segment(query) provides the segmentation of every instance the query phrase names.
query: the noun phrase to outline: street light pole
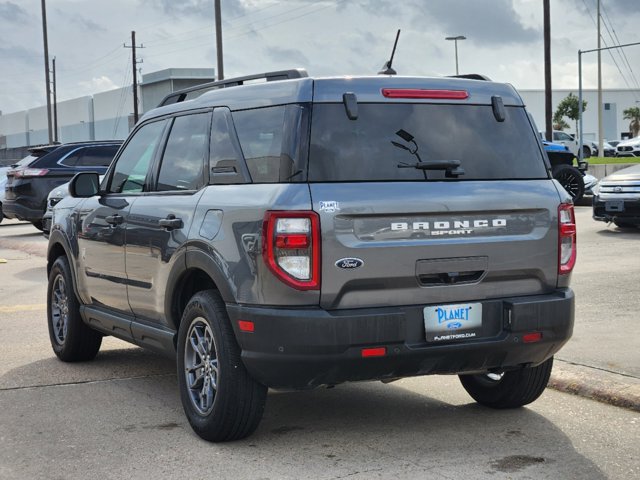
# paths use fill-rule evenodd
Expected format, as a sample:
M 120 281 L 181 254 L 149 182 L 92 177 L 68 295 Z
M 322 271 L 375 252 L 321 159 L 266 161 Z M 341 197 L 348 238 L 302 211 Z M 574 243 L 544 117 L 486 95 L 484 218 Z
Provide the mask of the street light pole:
M 466 40 L 466 36 L 459 35 L 454 37 L 446 37 L 445 39 L 450 41 L 454 41 L 455 47 L 455 59 L 456 71 L 456 75 L 459 75 L 458 56 L 458 49 L 457 44 L 458 40 Z

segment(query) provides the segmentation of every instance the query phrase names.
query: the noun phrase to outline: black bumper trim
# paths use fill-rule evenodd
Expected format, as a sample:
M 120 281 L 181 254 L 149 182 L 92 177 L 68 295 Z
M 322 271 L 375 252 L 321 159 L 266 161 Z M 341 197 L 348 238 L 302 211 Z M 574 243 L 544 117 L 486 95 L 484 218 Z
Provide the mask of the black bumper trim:
M 422 305 L 334 311 L 312 308 L 259 307 L 228 304 L 227 309 L 242 352 L 243 362 L 252 376 L 268 387 L 302 389 L 351 381 L 370 380 L 432 374 L 449 374 L 483 372 L 493 369 L 508 369 L 526 365 L 537 365 L 555 354 L 572 335 L 574 320 L 574 295 L 570 289 L 560 289 L 552 294 L 487 300 L 483 302 L 483 330 L 480 337 L 466 340 L 437 343 L 425 341 Z M 362 358 L 361 351 L 363 347 L 386 347 L 385 357 Z M 521 335 L 534 331 L 542 333 L 542 341 L 523 344 Z M 254 321 L 255 332 L 240 332 L 237 320 Z

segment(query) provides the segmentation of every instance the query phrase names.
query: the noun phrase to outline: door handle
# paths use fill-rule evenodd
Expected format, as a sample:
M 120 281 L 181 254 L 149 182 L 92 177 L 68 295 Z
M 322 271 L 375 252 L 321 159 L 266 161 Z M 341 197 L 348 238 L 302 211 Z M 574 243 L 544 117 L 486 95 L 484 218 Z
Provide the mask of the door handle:
M 106 224 L 107 223 L 111 225 L 117 225 L 122 224 L 124 219 L 121 215 L 115 214 L 116 215 L 112 215 L 105 217 Z
M 164 219 L 159 219 L 159 225 L 167 230 L 179 229 L 183 227 L 183 223 L 182 219 L 176 218 L 174 214 L 170 214 Z

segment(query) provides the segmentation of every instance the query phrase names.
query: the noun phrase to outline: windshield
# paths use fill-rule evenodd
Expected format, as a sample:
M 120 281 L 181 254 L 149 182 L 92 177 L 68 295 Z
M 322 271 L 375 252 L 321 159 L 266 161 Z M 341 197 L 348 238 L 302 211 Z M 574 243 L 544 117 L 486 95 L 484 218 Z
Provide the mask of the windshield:
M 418 104 L 388 104 L 358 104 L 358 120 L 349 120 L 343 104 L 317 104 L 313 105 L 309 167 L 309 181 L 321 182 L 344 181 L 492 180 L 499 179 L 537 179 L 548 178 L 542 154 L 524 108 L 520 107 L 505 107 L 505 122 L 497 122 L 491 106 L 474 105 Z M 447 175 L 446 169 L 426 170 L 418 165 L 442 161 L 448 162 L 459 161 L 464 175 Z

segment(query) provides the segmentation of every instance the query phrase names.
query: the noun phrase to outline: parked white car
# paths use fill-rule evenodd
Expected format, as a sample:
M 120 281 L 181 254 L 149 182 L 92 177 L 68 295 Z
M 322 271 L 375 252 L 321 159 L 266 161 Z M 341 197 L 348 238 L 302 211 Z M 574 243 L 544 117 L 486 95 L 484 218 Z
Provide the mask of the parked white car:
M 579 152 L 578 141 L 574 135 L 558 130 L 553 130 L 553 142 L 564 145 L 577 157 L 579 156 Z M 588 158 L 597 155 L 597 143 L 594 148 L 593 142 L 585 141 L 583 144 L 583 158 Z
M 623 141 L 618 144 L 616 148 L 616 156 L 621 157 L 640 157 L 640 135 L 631 139 Z

